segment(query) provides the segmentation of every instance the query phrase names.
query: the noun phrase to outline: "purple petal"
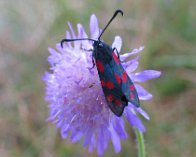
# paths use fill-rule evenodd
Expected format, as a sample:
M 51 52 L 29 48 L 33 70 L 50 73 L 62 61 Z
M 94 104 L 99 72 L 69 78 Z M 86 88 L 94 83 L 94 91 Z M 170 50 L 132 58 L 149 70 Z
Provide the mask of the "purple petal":
M 77 25 L 78 29 L 78 38 L 81 38 L 79 39 L 84 38 L 88 38 L 87 34 L 84 29 L 82 25 L 80 24 Z M 81 42 L 83 47 L 87 50 L 88 50 L 92 49 L 92 45 L 91 42 L 90 42 L 86 40 L 82 40 Z
M 113 145 L 116 153 L 120 152 L 121 148 L 121 146 L 120 139 L 118 135 L 112 126 L 110 126 L 109 130 L 110 128 L 110 134 Z
M 56 118 L 60 112 L 59 110 L 55 109 L 54 109 L 50 111 L 50 118 L 49 116 L 48 120 L 52 121 L 56 119 Z
M 139 64 L 138 60 L 139 58 L 139 56 L 136 56 L 135 58 L 129 61 L 122 63 L 123 66 L 128 74 L 132 74 L 132 72 L 136 70 Z
M 132 113 L 134 112 L 130 110 L 131 109 L 127 107 L 125 111 L 126 114 L 125 114 L 129 123 L 133 126 L 137 128 L 142 132 L 145 132 L 145 128 L 141 121 L 136 115 L 137 114 Z
M 63 50 L 63 48 L 62 48 L 60 43 L 57 43 L 56 45 L 56 49 L 60 52 L 64 51 Z M 61 57 L 62 59 L 62 56 Z
M 97 143 L 98 141 L 97 145 L 98 143 L 97 147 L 97 151 L 99 156 L 101 156 L 107 147 L 108 143 L 108 140 L 106 138 L 107 135 L 105 131 L 104 132 L 104 128 L 98 128 L 98 136 L 97 139 L 98 139 Z
M 123 61 L 127 59 L 129 57 L 134 54 L 136 54 L 142 51 L 144 48 L 143 46 L 140 47 L 132 50 L 131 52 L 127 53 L 121 55 L 121 60 Z
M 147 70 L 143 71 L 139 73 L 132 74 L 133 80 L 136 82 L 143 82 L 147 80 L 159 77 L 161 74 L 161 72 L 154 70 Z
M 91 38 L 93 39 L 97 39 L 99 35 L 99 29 L 97 17 L 93 14 L 90 19 L 90 26 Z
M 121 37 L 120 36 L 116 36 L 112 45 L 112 48 L 116 48 L 119 53 L 121 51 L 122 41 Z
M 65 138 L 67 137 L 70 126 L 70 124 L 66 124 L 66 122 L 61 129 L 61 135 L 63 139 L 67 139 Z
M 76 39 L 76 36 L 72 26 L 70 22 L 68 22 L 68 25 L 71 31 L 72 37 L 74 39 Z M 77 47 L 79 50 L 81 42 L 79 41 L 74 41 L 74 46 L 77 50 Z
M 93 131 L 93 134 L 89 144 L 89 152 L 92 152 L 94 147 L 96 147 L 96 143 L 94 142 L 96 142 L 95 137 L 95 133 Z
M 87 38 L 87 35 L 85 31 L 84 30 L 83 26 L 81 24 L 77 24 L 78 33 L 78 37 L 79 39 L 83 38 Z
M 125 61 L 128 57 L 132 55 L 133 54 L 127 53 L 120 55 L 120 57 L 121 61 Z
M 61 128 L 64 124 L 64 122 L 62 121 L 58 121 L 56 125 L 57 128 Z
M 138 84 L 134 84 L 136 88 L 136 90 L 138 94 L 140 100 L 150 100 L 152 97 L 153 96 L 140 85 Z
M 42 78 L 43 81 L 47 81 L 50 77 L 50 73 L 49 73 L 46 71 Z
M 84 132 L 80 131 L 76 130 L 78 131 L 72 131 L 71 140 L 72 143 L 75 143 L 80 140 L 83 135 L 83 133 Z
M 136 54 L 140 52 L 144 49 L 144 46 L 141 46 L 141 47 L 133 49 L 130 53 L 133 55 L 134 54 Z
M 71 39 L 71 35 L 69 31 L 66 31 L 66 37 L 67 39 Z M 68 47 L 71 48 L 72 48 L 71 42 L 67 42 Z
M 124 127 L 124 120 L 121 118 L 115 116 L 113 119 L 113 126 L 115 130 L 122 139 L 126 139 L 127 138 L 127 134 Z
M 93 129 L 91 128 L 89 129 L 88 130 L 85 135 L 86 135 L 84 139 L 84 141 L 83 145 L 85 146 L 89 144 L 93 134 Z
M 139 112 L 142 116 L 148 120 L 150 120 L 150 118 L 147 112 L 145 112 L 140 106 L 139 108 L 137 107 L 135 108 L 137 112 Z
M 70 29 L 72 36 L 73 39 L 76 39 L 76 36 L 72 26 L 70 22 L 68 22 L 68 25 Z
M 69 31 L 67 29 L 66 32 L 66 37 L 67 39 L 71 39 L 71 35 Z M 68 41 L 68 43 L 69 43 L 69 42 Z
M 52 65 L 54 65 L 55 63 L 59 63 L 58 62 L 61 58 L 61 54 L 56 51 L 55 49 L 49 48 L 48 49 L 48 50 L 50 53 L 51 54 L 48 58 L 48 62 Z

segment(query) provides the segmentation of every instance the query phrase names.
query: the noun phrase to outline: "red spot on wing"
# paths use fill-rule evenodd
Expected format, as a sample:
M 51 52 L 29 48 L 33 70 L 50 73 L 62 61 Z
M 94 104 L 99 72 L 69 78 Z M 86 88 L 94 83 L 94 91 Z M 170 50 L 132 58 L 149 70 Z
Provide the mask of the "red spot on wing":
M 114 88 L 114 84 L 110 81 L 107 81 L 105 86 L 110 89 L 113 89 Z
M 106 96 L 107 101 L 112 102 L 113 100 L 113 96 L 111 95 L 107 95 L 109 96 Z
M 127 81 L 127 74 L 125 70 L 122 75 L 122 81 L 125 82 Z
M 96 64 L 98 71 L 103 72 L 104 72 L 104 67 L 101 61 L 97 60 L 96 59 Z
M 116 79 L 119 85 L 120 83 L 121 85 L 121 80 L 120 76 L 118 76 L 115 72 L 114 74 Z
M 108 81 L 100 80 L 102 87 L 105 87 L 109 89 L 113 89 L 114 88 L 114 84 L 110 81 Z
M 122 104 L 120 100 L 116 99 L 115 102 L 116 105 L 118 106 L 122 106 Z
M 104 80 L 100 80 L 102 86 L 105 87 L 106 86 L 106 82 Z
M 120 61 L 115 53 L 113 52 L 112 54 L 115 62 L 116 64 L 120 64 Z
M 134 94 L 132 93 L 130 93 L 130 96 L 131 100 L 134 100 Z
M 133 92 L 135 89 L 134 85 L 132 84 L 131 83 L 130 88 Z

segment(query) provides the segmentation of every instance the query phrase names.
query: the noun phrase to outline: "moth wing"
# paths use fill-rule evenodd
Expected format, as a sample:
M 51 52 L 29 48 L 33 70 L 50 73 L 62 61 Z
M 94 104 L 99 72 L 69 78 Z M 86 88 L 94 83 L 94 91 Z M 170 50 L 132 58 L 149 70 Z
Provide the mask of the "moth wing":
M 128 104 L 128 101 L 123 93 L 120 88 L 116 87 L 115 87 L 112 89 L 107 90 L 109 89 L 105 87 L 103 87 L 104 95 L 105 93 L 106 100 L 109 106 L 113 113 L 114 112 L 117 116 L 121 116 L 124 110 L 125 106 L 129 105 Z
M 141 106 L 140 105 L 140 104 L 137 92 L 133 83 L 127 74 L 126 72 L 126 74 L 124 73 L 123 75 L 126 75 L 127 79 L 127 80 L 126 82 L 122 82 L 122 83 L 121 87 L 122 91 L 128 100 L 130 102 L 137 107 Z
M 121 87 L 118 83 L 116 79 L 114 78 L 113 65 L 109 64 L 103 64 L 103 62 L 99 60 L 95 62 L 96 63 L 100 79 L 102 86 L 103 91 L 107 101 L 108 105 L 114 114 L 118 116 L 121 116 L 124 110 L 125 106 L 129 105 L 128 104 L 128 100 L 126 98 L 126 97 L 122 91 Z
M 113 68 L 113 75 L 117 81 L 118 85 L 122 92 L 126 97 L 127 100 L 137 107 L 141 106 L 140 105 L 140 104 L 137 92 L 133 83 L 121 64 L 121 63 L 116 54 L 113 51 L 112 55 L 113 53 L 113 60 L 111 61 L 111 65 Z

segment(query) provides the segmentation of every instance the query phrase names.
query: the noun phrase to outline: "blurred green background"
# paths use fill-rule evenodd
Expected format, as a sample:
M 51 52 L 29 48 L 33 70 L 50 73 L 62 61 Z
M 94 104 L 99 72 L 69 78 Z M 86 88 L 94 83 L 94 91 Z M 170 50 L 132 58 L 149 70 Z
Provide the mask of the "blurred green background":
M 46 121 L 48 114 L 47 104 L 44 100 L 44 84 L 41 80 L 45 70 L 48 70 L 49 66 L 47 59 L 49 53 L 46 48 L 52 47 L 64 37 L 65 31 L 68 28 L 67 21 L 71 21 L 74 26 L 78 21 L 85 26 L 87 32 L 89 32 L 89 18 L 92 13 L 95 13 L 99 19 L 99 25 L 103 28 L 116 9 L 121 8 L 124 12 L 124 16 L 116 18 L 102 37 L 108 44 L 112 43 L 114 36 L 119 34 L 123 39 L 123 53 L 142 45 L 146 46 L 144 50 L 141 54 L 140 63 L 140 69 L 154 69 L 162 71 L 162 76 L 155 80 L 149 81 L 143 85 L 154 95 L 154 100 L 142 102 L 144 109 L 151 115 L 151 120 L 147 121 L 142 118 L 147 130 L 145 134 L 145 138 L 147 157 L 191 157 L 196 156 L 196 151 L 195 147 L 196 139 L 196 54 L 196 0 L 120 0 L 74 0 L 70 1 L 66 0 L 44 0 L 40 1 L 28 0 L 1 0 L 0 3 L 0 113 L 0 156 L 5 157 L 67 157 L 76 156 L 85 157 L 87 156 L 92 157 L 97 156 L 96 151 L 89 155 L 87 149 L 83 148 L 82 141 L 76 144 L 72 144 L 67 140 L 61 140 L 58 129 L 53 125 Z M 127 124 L 127 128 L 129 135 L 129 139 L 122 142 L 122 152 L 116 155 L 113 150 L 111 143 L 104 156 L 126 156 L 124 157 L 137 156 L 137 151 L 134 133 L 132 128 Z

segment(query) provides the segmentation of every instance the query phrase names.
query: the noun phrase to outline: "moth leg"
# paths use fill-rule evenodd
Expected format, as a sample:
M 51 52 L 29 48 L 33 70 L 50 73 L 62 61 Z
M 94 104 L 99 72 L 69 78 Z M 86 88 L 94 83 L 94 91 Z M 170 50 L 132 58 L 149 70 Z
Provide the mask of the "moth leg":
M 117 56 L 119 60 L 119 53 L 117 49 L 115 47 L 114 49 L 113 47 L 112 52 L 116 51 L 117 52 Z
M 92 56 L 92 61 L 93 65 L 90 69 L 89 67 L 89 70 L 93 69 L 95 66 L 95 62 L 93 57 Z

